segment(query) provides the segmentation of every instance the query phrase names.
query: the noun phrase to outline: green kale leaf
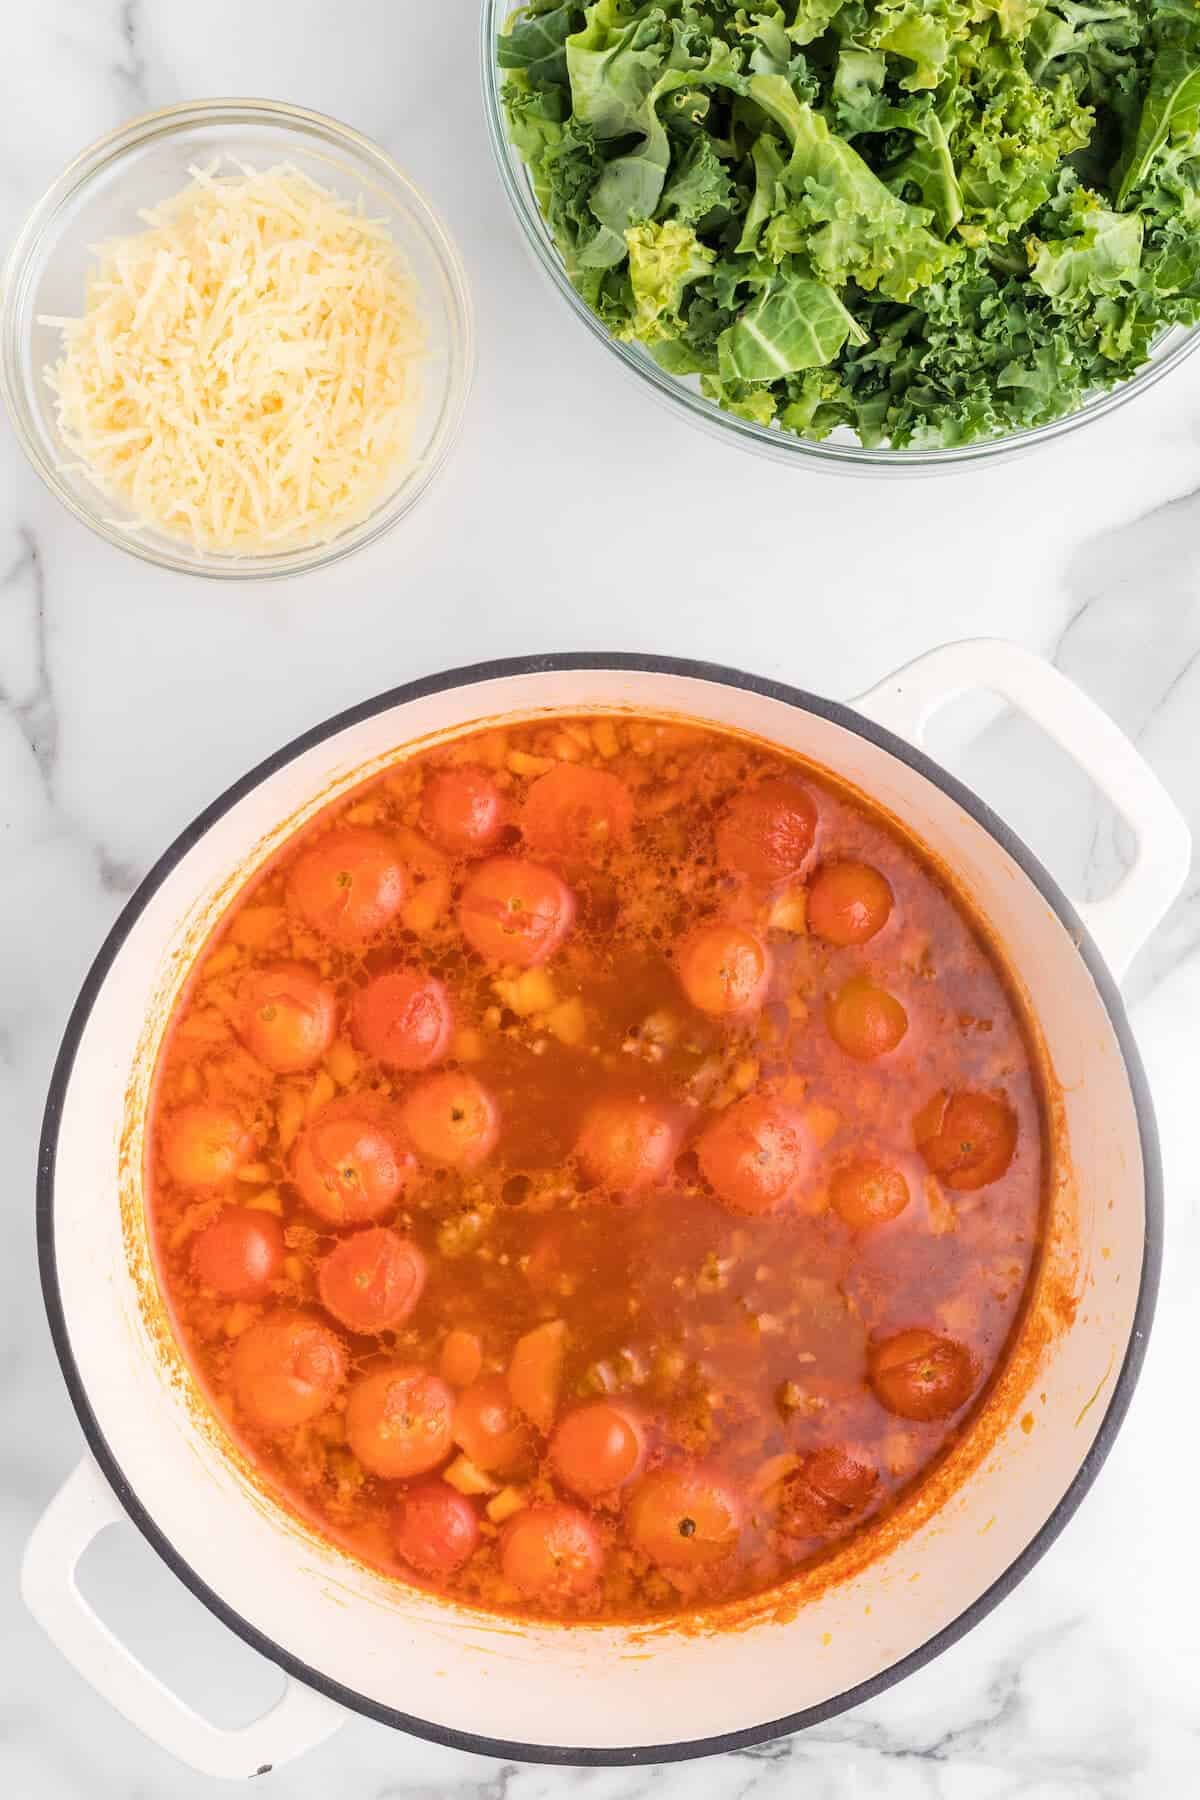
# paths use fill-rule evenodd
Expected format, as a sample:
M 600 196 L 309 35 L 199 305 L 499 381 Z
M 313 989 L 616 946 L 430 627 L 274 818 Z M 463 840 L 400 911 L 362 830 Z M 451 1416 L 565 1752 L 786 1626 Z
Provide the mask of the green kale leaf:
M 1081 187 L 1071 193 L 1065 205 L 1064 235 L 1047 240 L 1031 237 L 1027 244 L 1033 284 L 1051 299 L 1057 312 L 1085 309 L 1093 299 L 1133 291 L 1138 281 L 1143 243 L 1143 222 L 1139 215 L 1110 211 L 1096 195 Z
M 790 151 L 781 179 L 792 203 L 775 217 L 764 235 L 765 246 L 776 258 L 798 252 L 806 254 L 820 276 L 837 287 L 852 279 L 866 291 L 877 287 L 892 299 L 906 300 L 952 260 L 957 251 L 927 230 L 928 215 L 897 198 L 849 143 L 834 134 L 821 114 L 797 98 L 782 77 L 759 76 L 751 79 L 749 95 L 785 133 Z
M 571 281 L 607 329 L 741 418 L 811 438 L 850 433 L 862 444 L 953 445 L 1046 422 L 1138 371 L 1165 329 L 1200 324 L 1200 0 L 561 0 L 528 0 L 513 13 L 496 46 L 508 132 Z
M 719 339 L 719 372 L 724 381 L 774 381 L 798 371 L 821 367 L 831 362 L 848 340 L 865 343 L 866 335 L 831 287 L 788 269 L 781 269 Z
M 632 316 L 617 335 L 652 345 L 660 340 L 677 336 L 681 327 L 679 310 L 686 286 L 707 274 L 714 260 L 714 252 L 700 242 L 694 230 L 673 220 L 659 224 L 649 223 L 629 228 L 626 234 L 634 309 Z
M 1146 180 L 1160 151 L 1169 140 L 1194 139 L 1200 126 L 1200 27 L 1195 34 L 1168 40 L 1158 51 L 1151 70 L 1132 149 L 1117 192 L 1117 206 L 1125 206 L 1136 189 Z
M 566 4 L 529 12 L 512 20 L 509 31 L 500 38 L 497 48 L 497 62 L 502 69 L 524 71 L 532 83 L 540 86 L 565 80 L 567 71 L 565 44 L 573 29 L 577 8 Z

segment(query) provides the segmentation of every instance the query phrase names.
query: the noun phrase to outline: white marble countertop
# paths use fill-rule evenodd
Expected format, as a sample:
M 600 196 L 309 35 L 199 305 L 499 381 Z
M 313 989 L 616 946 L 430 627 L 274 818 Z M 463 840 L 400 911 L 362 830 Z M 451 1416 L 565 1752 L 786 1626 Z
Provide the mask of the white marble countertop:
M 0 1793 L 14 1800 L 179 1800 L 222 1791 L 162 1756 L 83 1686 L 16 1602 L 16 1562 L 30 1526 L 82 1448 L 44 1324 L 34 1265 L 32 1185 L 37 1128 L 51 1060 L 82 975 L 123 900 L 166 843 L 221 788 L 301 728 L 375 691 L 442 667 L 495 655 L 574 648 L 650 650 L 713 658 L 844 698 L 931 644 L 972 633 L 1007 634 L 1043 652 L 1113 713 L 1200 828 L 1200 357 L 1129 409 L 1033 459 L 942 481 L 880 483 L 795 473 L 710 442 L 641 394 L 579 329 L 527 258 L 491 167 L 478 98 L 472 0 L 294 0 L 285 8 L 257 0 L 45 0 L 4 10 L 5 105 L 0 113 L 0 234 L 6 237 L 69 155 L 129 115 L 178 99 L 234 92 L 290 99 L 337 115 L 382 141 L 432 197 L 460 241 L 479 308 L 480 368 L 463 444 L 433 493 L 393 537 L 321 578 L 235 592 L 154 572 L 103 546 L 62 513 L 0 430 L 0 1145 L 8 1235 L 0 1275 Z M 954 1650 L 879 1700 L 783 1744 L 709 1763 L 613 1772 L 501 1767 L 354 1720 L 325 1748 L 269 1779 L 278 1800 L 468 1797 L 804 1794 L 825 1800 L 1181 1800 L 1200 1791 L 1200 1570 L 1196 1557 L 1195 1300 L 1200 1232 L 1194 1147 L 1200 978 L 1200 881 L 1195 880 L 1135 967 L 1127 989 L 1160 1110 L 1168 1175 L 1169 1257 L 1157 1329 L 1130 1419 L 1097 1486 L 1052 1551 L 1021 1588 Z M 1102 892 L 1121 856 L 1121 835 L 1080 776 L 1028 726 L 967 705 L 944 718 L 934 748 L 1021 831 L 1075 896 Z M 176 1585 L 130 1528 L 102 1540 L 84 1573 L 87 1590 L 170 1681 L 223 1720 L 257 1710 L 277 1678 Z

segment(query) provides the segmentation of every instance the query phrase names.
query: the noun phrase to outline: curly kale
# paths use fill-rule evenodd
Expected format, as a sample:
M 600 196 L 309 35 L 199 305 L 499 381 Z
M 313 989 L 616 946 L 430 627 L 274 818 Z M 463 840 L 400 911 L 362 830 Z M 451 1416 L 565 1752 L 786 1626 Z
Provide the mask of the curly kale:
M 693 377 L 724 408 L 812 439 L 845 429 L 866 445 L 949 446 L 1049 421 L 1137 371 L 1167 327 L 1200 323 L 1200 0 L 592 0 L 587 5 L 531 0 L 511 15 L 498 46 L 509 130 L 572 282 L 617 338 L 641 343 L 669 373 Z

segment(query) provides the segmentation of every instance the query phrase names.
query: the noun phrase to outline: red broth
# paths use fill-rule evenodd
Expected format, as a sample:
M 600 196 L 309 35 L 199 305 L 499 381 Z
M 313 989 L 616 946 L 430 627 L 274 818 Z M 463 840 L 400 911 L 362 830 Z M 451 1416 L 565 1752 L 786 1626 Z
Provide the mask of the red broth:
M 157 1075 L 146 1175 L 158 1268 L 180 1339 L 203 1388 L 279 1498 L 377 1569 L 502 1614 L 643 1621 L 766 1591 L 882 1522 L 969 1424 L 1013 1337 L 1038 1251 L 1045 1160 L 1043 1091 L 1020 1010 L 986 934 L 912 841 L 833 780 L 762 745 L 711 730 L 624 716 L 561 717 L 468 736 L 410 759 L 321 813 L 239 897 L 204 950 L 169 1027 Z

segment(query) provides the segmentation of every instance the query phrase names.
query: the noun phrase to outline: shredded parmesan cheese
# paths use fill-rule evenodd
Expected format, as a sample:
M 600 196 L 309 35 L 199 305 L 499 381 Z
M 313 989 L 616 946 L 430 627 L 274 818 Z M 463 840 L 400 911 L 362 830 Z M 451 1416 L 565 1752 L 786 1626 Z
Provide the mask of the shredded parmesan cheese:
M 397 481 L 407 461 L 420 402 L 425 337 L 411 280 L 386 229 L 289 166 L 217 177 L 214 167 L 191 170 L 192 185 L 143 217 L 146 231 L 102 246 L 88 279 L 83 317 L 42 320 L 63 332 L 63 356 L 45 375 L 55 394 L 62 437 L 110 499 L 122 501 L 140 521 L 206 550 L 238 554 L 275 553 L 325 542 L 365 517 Z

